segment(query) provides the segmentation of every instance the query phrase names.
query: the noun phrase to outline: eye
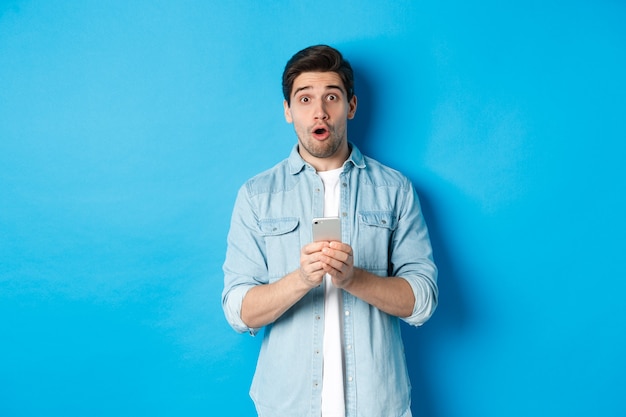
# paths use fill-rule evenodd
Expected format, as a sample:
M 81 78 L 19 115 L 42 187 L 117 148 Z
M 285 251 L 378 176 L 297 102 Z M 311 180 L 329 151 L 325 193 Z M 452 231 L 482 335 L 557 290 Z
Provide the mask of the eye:
M 338 96 L 334 94 L 330 94 L 327 96 L 327 100 L 330 101 L 336 101 L 338 98 Z
M 304 96 L 299 99 L 299 101 L 302 103 L 308 103 L 310 101 L 309 97 L 305 96 Z

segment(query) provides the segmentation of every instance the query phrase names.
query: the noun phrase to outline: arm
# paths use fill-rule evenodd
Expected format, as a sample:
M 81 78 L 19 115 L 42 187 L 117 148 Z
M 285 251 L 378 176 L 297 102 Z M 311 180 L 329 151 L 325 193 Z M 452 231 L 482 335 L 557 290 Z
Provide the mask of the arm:
M 260 328 L 275 321 L 306 294 L 311 289 L 300 277 L 299 271 L 294 271 L 281 279 L 273 283 L 255 286 L 248 291 L 243 300 L 241 310 L 241 318 L 246 325 L 251 328 Z
M 320 285 L 323 280 L 324 272 L 319 258 L 322 248 L 328 244 L 324 242 L 310 243 L 302 248 L 299 269 L 288 274 L 276 282 L 255 286 L 248 291 L 243 300 L 241 311 L 241 318 L 248 327 L 255 328 L 260 328 L 275 321 L 313 288 Z
M 323 269 L 331 275 L 334 285 L 345 290 L 358 298 L 391 315 L 402 317 L 408 317 L 412 314 L 415 303 L 415 298 L 411 287 L 406 279 L 399 277 L 381 277 L 360 268 L 354 268 L 352 261 L 352 250 L 349 245 L 338 242 L 331 242 L 329 247 L 323 249 L 321 260 Z
M 315 242 L 298 249 L 299 239 L 297 233 L 293 232 L 297 224 L 297 219 L 286 223 L 280 226 L 274 221 L 267 223 L 259 219 L 257 206 L 259 203 L 251 198 L 249 187 L 244 186 L 239 191 L 233 212 L 227 243 L 226 258 L 224 264 L 224 289 L 222 295 L 222 306 L 228 323 L 238 332 L 249 332 L 254 335 L 261 327 L 274 322 L 306 295 L 309 291 L 322 283 L 324 274 L 319 258 L 321 249 L 329 244 L 322 242 Z M 272 264 L 276 270 L 293 271 L 281 277 L 272 274 Z M 282 231 L 276 233 L 282 226 Z
M 225 287 L 223 298 L 223 303 L 227 318 L 233 327 L 239 331 L 250 331 L 254 334 L 259 328 L 274 322 L 303 297 L 313 288 L 323 284 L 324 271 L 319 258 L 323 247 L 328 246 L 328 242 L 314 242 L 302 247 L 300 255 L 300 268 L 273 282 L 264 282 L 251 278 L 257 274 L 265 275 L 264 259 L 260 257 L 256 262 L 251 262 L 257 252 L 252 250 L 246 251 L 238 249 L 241 245 L 236 243 L 240 239 L 247 240 L 253 235 L 249 233 L 234 233 L 238 230 L 249 230 L 249 228 L 241 228 L 234 222 L 230 234 L 240 236 L 238 239 L 230 239 L 229 253 L 237 253 L 237 256 L 228 256 L 225 265 L 226 279 L 228 283 Z M 233 274 L 230 265 L 237 265 L 239 271 L 244 263 L 248 268 L 255 267 L 245 274 Z M 242 265 L 242 259 L 247 259 Z
M 383 311 L 388 314 L 404 318 L 409 317 L 412 313 L 415 303 L 415 299 L 410 285 L 407 280 L 401 277 L 391 277 L 383 278 L 362 269 L 354 268 L 355 279 L 352 280 L 350 285 L 345 288 L 348 292 Z
M 259 328 L 274 322 L 313 288 L 322 284 L 325 271 L 323 259 L 327 259 L 324 253 L 333 243 L 323 242 L 312 242 L 301 249 L 300 268 L 275 282 L 256 286 L 250 289 L 243 299 L 241 311 L 241 318 L 248 327 Z M 372 278 L 376 276 L 359 270 Z
M 389 262 L 393 268 L 391 277 L 382 277 L 353 266 L 353 251 L 349 245 L 336 242 L 325 248 L 322 259 L 325 271 L 332 276 L 334 284 L 366 302 L 389 314 L 400 317 L 412 325 L 420 325 L 429 319 L 436 307 L 438 298 L 437 277 L 437 269 L 432 258 L 432 251 L 426 225 L 422 215 L 418 197 L 410 184 L 399 207 L 399 217 L 389 249 Z

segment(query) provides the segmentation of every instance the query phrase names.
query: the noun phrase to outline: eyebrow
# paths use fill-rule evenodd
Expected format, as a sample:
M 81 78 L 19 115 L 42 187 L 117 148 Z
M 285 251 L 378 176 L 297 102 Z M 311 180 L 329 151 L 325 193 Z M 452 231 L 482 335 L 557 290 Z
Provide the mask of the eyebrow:
M 336 89 L 340 91 L 343 94 L 345 94 L 343 88 L 337 85 L 328 85 L 324 88 L 327 90 L 332 90 Z M 297 89 L 293 92 L 293 96 L 296 96 L 299 92 L 310 89 L 313 87 L 311 86 L 304 86 Z

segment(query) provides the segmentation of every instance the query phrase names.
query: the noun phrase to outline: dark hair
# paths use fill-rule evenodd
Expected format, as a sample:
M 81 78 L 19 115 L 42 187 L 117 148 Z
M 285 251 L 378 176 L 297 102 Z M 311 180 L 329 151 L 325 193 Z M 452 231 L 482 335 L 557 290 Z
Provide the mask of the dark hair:
M 334 72 L 338 74 L 342 81 L 347 94 L 347 99 L 351 100 L 354 94 L 354 88 L 353 71 L 349 62 L 343 58 L 342 54 L 338 50 L 326 45 L 316 45 L 304 49 L 296 53 L 287 63 L 283 72 L 282 81 L 283 95 L 288 104 L 290 104 L 290 96 L 295 78 L 304 72 Z

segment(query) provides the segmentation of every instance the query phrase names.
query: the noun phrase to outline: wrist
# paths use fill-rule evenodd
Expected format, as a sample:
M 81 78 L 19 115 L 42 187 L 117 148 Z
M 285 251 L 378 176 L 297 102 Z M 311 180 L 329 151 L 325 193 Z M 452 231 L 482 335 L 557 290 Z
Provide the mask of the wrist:
M 320 283 L 312 282 L 302 269 L 303 268 L 298 268 L 294 273 L 295 277 L 294 282 L 295 280 L 296 289 L 305 292 L 305 293 L 314 288 L 320 285 L 318 284 Z
M 352 275 L 352 277 L 348 280 L 346 284 L 343 288 L 346 292 L 353 293 L 353 291 L 358 285 L 361 280 L 361 277 L 363 270 L 359 268 L 353 268 Z

